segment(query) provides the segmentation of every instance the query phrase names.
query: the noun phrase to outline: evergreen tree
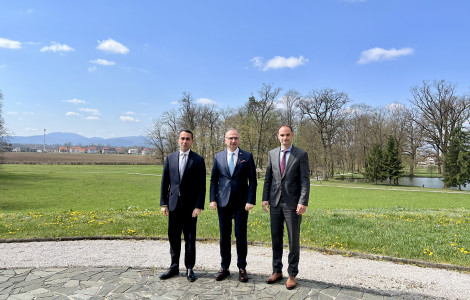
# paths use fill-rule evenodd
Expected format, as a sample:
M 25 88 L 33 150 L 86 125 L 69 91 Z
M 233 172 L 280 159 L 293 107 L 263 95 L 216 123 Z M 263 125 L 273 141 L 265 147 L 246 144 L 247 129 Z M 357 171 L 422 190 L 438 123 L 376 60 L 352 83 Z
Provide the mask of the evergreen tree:
M 383 153 L 381 145 L 377 143 L 378 144 L 374 144 L 366 159 L 366 168 L 363 174 L 368 180 L 373 181 L 377 184 L 379 180 L 383 180 L 387 178 L 385 170 L 384 160 Z
M 464 131 L 460 128 L 456 128 L 451 132 L 450 141 L 447 154 L 444 160 L 444 183 L 445 187 L 457 187 L 458 185 L 460 191 L 462 186 L 466 186 L 466 183 L 470 181 L 470 144 L 469 146 L 470 138 L 469 133 Z
M 389 136 L 386 148 L 384 155 L 384 161 L 386 176 L 389 180 L 389 183 L 392 184 L 392 180 L 395 185 L 398 185 L 398 179 L 403 176 L 403 168 L 400 154 L 398 144 L 396 140 L 393 136 Z

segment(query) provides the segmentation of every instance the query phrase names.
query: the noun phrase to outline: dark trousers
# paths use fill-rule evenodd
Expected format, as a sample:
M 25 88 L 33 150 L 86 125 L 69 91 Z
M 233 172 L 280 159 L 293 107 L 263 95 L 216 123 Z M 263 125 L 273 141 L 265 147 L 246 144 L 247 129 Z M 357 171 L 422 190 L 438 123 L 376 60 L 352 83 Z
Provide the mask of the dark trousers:
M 235 207 L 229 204 L 225 207 L 218 207 L 218 211 L 220 235 L 220 252 L 222 260 L 221 261 L 221 267 L 225 269 L 229 268 L 231 261 L 231 247 L 232 225 L 232 219 L 234 220 L 235 226 L 236 247 L 238 259 L 237 260 L 237 264 L 238 268 L 246 268 L 246 259 L 248 247 L 247 246 L 247 227 L 248 213 L 245 209 L 245 207 Z
M 178 205 L 176 209 L 169 212 L 169 216 L 168 235 L 170 244 L 171 266 L 179 268 L 179 264 L 181 249 L 181 233 L 183 233 L 185 242 L 185 257 L 184 262 L 187 269 L 193 268 L 195 264 L 196 250 L 195 244 L 196 238 L 196 230 L 197 218 L 193 218 L 192 215 L 193 209 L 188 209 L 181 206 L 183 205 Z
M 285 202 L 281 200 L 276 207 L 271 206 L 270 209 L 271 229 L 273 256 L 273 272 L 278 273 L 282 272 L 283 265 L 282 261 L 283 251 L 283 246 L 284 224 L 285 222 L 287 229 L 289 242 L 288 271 L 289 276 L 296 276 L 298 273 L 298 266 L 300 254 L 300 233 L 301 215 L 297 215 L 296 210 L 287 208 Z

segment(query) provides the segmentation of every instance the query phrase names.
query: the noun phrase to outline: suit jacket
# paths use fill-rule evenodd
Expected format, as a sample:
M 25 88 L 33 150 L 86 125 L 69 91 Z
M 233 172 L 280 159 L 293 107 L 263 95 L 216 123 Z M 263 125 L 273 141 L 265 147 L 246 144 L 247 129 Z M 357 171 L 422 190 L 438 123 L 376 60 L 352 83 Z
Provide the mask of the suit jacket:
M 163 206 L 168 206 L 169 210 L 172 211 L 177 207 L 178 200 L 183 202 L 184 207 L 192 210 L 195 208 L 204 209 L 206 186 L 206 175 L 205 162 L 203 158 L 194 152 L 190 151 L 183 176 L 180 182 L 179 169 L 179 150 L 168 155 L 165 161 L 162 175 L 160 205 Z
M 297 204 L 308 205 L 310 186 L 310 178 L 308 156 L 307 152 L 302 149 L 293 146 L 289 156 L 283 176 L 281 178 L 280 167 L 280 147 L 274 149 L 269 152 L 268 160 L 263 191 L 263 201 L 269 201 L 270 206 L 276 207 L 278 204 L 281 196 L 281 194 L 289 209 L 296 209 Z
M 240 149 L 238 155 L 237 163 L 236 163 L 233 175 L 230 175 L 227 159 L 227 149 L 216 154 L 212 170 L 210 189 L 210 202 L 216 201 L 219 207 L 224 207 L 228 204 L 229 200 L 236 201 L 235 204 L 240 207 L 244 207 L 246 203 L 256 205 L 256 190 L 257 184 L 256 169 L 252 153 Z

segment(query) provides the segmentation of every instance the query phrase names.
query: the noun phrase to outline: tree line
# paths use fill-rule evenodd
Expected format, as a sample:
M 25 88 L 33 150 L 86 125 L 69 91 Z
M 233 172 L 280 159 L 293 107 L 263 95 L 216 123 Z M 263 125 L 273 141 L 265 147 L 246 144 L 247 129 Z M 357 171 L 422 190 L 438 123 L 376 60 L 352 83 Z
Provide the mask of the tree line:
M 425 157 L 432 157 L 436 159 L 439 175 L 445 172 L 445 160 L 451 144 L 452 131 L 463 130 L 470 116 L 470 98 L 466 95 L 457 95 L 456 84 L 443 80 L 438 81 L 424 81 L 419 85 L 410 88 L 411 100 L 406 104 L 393 103 L 386 106 L 375 107 L 364 104 L 352 104 L 346 92 L 328 88 L 314 89 L 304 95 L 293 89 L 288 90 L 281 95 L 282 89 L 271 84 L 264 83 L 257 92 L 250 95 L 242 106 L 222 108 L 214 104 L 198 104 L 189 92 L 184 92 L 178 103 L 178 108 L 166 111 L 152 121 L 152 125 L 146 129 L 147 142 L 154 147 L 158 159 L 163 162 L 165 155 L 178 149 L 177 140 L 179 129 L 191 129 L 195 136 L 194 150 L 204 157 L 210 166 L 216 152 L 224 148 L 223 138 L 227 129 L 234 128 L 240 132 L 242 148 L 253 153 L 257 169 L 263 169 L 267 161 L 267 154 L 270 149 L 279 146 L 276 136 L 278 128 L 284 124 L 292 126 L 295 133 L 294 144 L 308 151 L 312 176 L 327 180 L 337 173 L 347 174 L 370 173 L 370 155 L 379 148 L 386 149 L 388 143 L 394 143 L 395 150 L 402 166 L 406 166 L 410 176 L 414 175 L 414 169 L 419 159 Z M 394 176 L 387 173 L 387 178 L 396 183 L 398 178 L 404 174 L 398 170 Z

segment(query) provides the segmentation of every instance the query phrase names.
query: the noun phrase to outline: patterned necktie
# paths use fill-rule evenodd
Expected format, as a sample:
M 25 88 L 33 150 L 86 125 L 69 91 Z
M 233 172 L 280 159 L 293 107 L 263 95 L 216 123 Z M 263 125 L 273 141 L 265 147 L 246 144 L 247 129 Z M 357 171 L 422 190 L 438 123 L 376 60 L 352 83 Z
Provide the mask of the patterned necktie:
M 232 152 L 231 154 L 230 152 L 229 168 L 229 170 L 232 177 L 234 170 L 234 153 Z
M 286 162 L 286 155 L 288 151 L 289 150 L 282 150 L 283 153 L 280 165 L 281 176 L 283 176 L 285 170 Z
M 186 153 L 181 154 L 183 155 L 181 159 L 180 166 L 179 165 L 180 180 L 180 182 L 183 176 L 184 171 L 186 164 Z

